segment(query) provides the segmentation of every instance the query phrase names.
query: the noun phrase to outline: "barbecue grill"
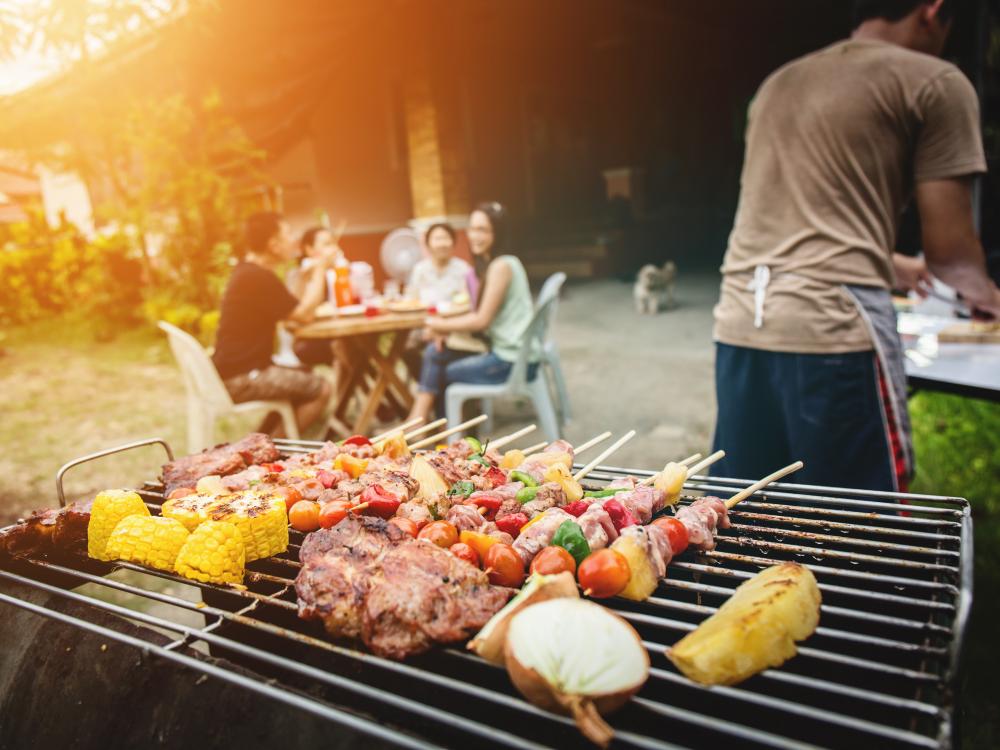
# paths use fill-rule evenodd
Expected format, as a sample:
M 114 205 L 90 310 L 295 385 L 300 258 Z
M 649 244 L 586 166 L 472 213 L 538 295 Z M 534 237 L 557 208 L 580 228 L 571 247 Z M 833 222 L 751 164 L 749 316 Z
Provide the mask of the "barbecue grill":
M 953 744 L 956 674 L 972 593 L 972 531 L 969 504 L 962 498 L 855 490 L 781 482 L 757 493 L 734 509 L 732 528 L 721 532 L 714 552 L 680 555 L 650 600 L 638 603 L 615 599 L 605 603 L 637 628 L 649 652 L 653 667 L 649 681 L 635 699 L 611 717 L 616 747 L 706 747 L 717 741 L 747 747 L 790 748 L 810 747 L 949 748 Z M 416 748 L 441 747 L 590 747 L 567 718 L 541 711 L 522 699 L 501 670 L 458 647 L 440 648 L 400 664 L 325 639 L 320 624 L 298 620 L 293 582 L 302 535 L 294 531 L 287 554 L 249 564 L 245 589 L 205 585 L 193 602 L 175 591 L 190 580 L 121 562 L 106 564 L 83 558 L 26 559 L 4 564 L 0 577 L 1 603 L 72 627 L 149 655 L 145 668 L 172 662 L 199 679 L 214 678 L 318 718 L 329 727 L 329 739 L 351 736 L 368 747 L 379 744 Z M 680 675 L 662 653 L 716 609 L 740 583 L 762 568 L 788 559 L 810 567 L 824 596 L 820 626 L 794 659 L 734 687 L 703 688 Z M 685 483 L 684 503 L 700 492 L 728 496 L 752 483 L 748 480 L 697 476 Z M 654 472 L 602 465 L 587 480 L 596 487 L 621 476 L 648 477 Z M 149 481 L 139 493 L 152 508 L 164 501 L 161 485 Z M 83 461 L 152 442 L 156 439 L 81 458 L 60 470 L 56 484 L 63 503 L 62 474 Z M 278 440 L 285 455 L 318 449 L 320 443 Z M 140 571 L 139 583 L 106 576 L 115 569 Z M 108 616 L 137 625 L 127 632 L 107 625 Z M 150 603 L 165 605 L 174 616 L 141 611 Z M 128 594 L 128 605 L 113 602 Z

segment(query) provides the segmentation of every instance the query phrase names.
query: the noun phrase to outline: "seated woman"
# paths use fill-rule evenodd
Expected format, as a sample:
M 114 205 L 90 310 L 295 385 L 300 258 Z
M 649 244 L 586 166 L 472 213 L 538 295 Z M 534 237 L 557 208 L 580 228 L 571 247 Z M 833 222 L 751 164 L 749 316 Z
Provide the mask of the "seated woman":
M 429 257 L 423 259 L 416 264 L 411 272 L 406 288 L 405 297 L 413 299 L 418 299 L 424 304 L 431 306 L 454 303 L 456 298 L 470 293 L 469 280 L 472 269 L 468 262 L 454 256 L 456 236 L 454 230 L 448 223 L 435 223 L 428 228 L 425 234 L 425 243 Z
M 524 334 L 531 321 L 534 310 L 526 272 L 520 260 L 511 254 L 497 254 L 506 248 L 506 212 L 498 202 L 482 203 L 472 212 L 467 232 L 476 267 L 485 267 L 481 294 L 476 311 L 449 318 L 430 317 L 426 326 L 436 337 L 425 349 L 418 393 L 409 418 L 429 417 L 432 409 L 443 410 L 443 396 L 448 385 L 457 382 L 481 384 L 499 384 L 506 380 L 522 346 Z M 457 332 L 486 332 L 491 340 L 491 350 L 485 354 L 473 355 L 444 347 L 446 335 Z M 529 378 L 533 378 L 537 370 L 537 355 L 529 365 Z
M 325 227 L 315 226 L 305 231 L 299 241 L 300 254 L 297 265 L 286 273 L 286 284 L 291 292 L 297 297 L 301 297 L 311 272 L 321 258 L 332 255 L 334 265 L 343 258 L 343 252 L 334 241 L 331 231 Z M 293 345 L 292 350 L 301 363 L 309 367 L 332 364 L 333 351 L 329 341 L 318 339 L 296 339 Z M 328 302 L 333 299 L 333 288 L 335 273 L 331 266 L 326 272 L 323 300 Z

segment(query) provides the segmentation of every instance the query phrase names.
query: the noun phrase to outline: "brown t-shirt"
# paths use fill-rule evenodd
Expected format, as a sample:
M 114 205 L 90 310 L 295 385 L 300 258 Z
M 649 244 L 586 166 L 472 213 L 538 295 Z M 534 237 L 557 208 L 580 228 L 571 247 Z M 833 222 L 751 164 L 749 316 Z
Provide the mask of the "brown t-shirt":
M 915 182 L 969 175 L 986 171 L 976 94 L 970 82 L 953 64 L 886 42 L 848 39 L 794 61 L 772 74 L 762 85 L 750 107 L 740 199 L 724 262 L 721 298 L 715 310 L 715 339 L 724 343 L 766 350 L 810 353 L 864 351 L 873 346 L 862 319 L 841 285 L 862 285 L 891 289 L 893 278 L 891 254 L 895 244 L 899 220 Z M 752 289 L 766 285 L 764 293 Z

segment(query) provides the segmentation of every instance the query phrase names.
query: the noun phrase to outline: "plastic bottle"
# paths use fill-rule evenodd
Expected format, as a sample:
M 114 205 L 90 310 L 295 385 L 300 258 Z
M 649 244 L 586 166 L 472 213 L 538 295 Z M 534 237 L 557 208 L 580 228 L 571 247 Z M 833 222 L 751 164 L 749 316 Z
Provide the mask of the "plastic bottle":
M 337 307 L 344 307 L 353 304 L 354 300 L 354 296 L 350 280 L 350 265 L 344 260 L 337 263 L 335 267 L 334 295 Z

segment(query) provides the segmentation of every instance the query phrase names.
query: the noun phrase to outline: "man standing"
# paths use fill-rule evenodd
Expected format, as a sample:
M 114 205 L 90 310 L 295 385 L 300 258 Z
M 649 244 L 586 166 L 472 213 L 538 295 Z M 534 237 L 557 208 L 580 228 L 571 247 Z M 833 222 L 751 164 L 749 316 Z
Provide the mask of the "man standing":
M 325 298 L 327 270 L 332 267 L 336 254 L 332 251 L 318 257 L 306 282 L 301 300 L 289 292 L 276 273 L 276 269 L 297 256 L 298 250 L 288 225 L 279 214 L 259 213 L 249 217 L 246 223 L 243 255 L 233 271 L 224 293 L 213 361 L 235 403 L 256 400 L 290 400 L 294 407 L 298 426 L 301 432 L 321 416 L 330 396 L 330 385 L 324 378 L 309 372 L 273 365 L 272 357 L 277 324 L 282 321 L 307 324 L 313 317 L 314 310 Z
M 799 458 L 806 462 L 796 481 L 880 490 L 904 489 L 913 467 L 902 355 L 889 294 L 895 276 L 893 252 L 900 216 L 912 193 L 916 198 L 928 271 L 956 289 L 984 318 L 1000 316 L 1000 292 L 987 277 L 982 249 L 974 228 L 971 197 L 972 177 L 986 170 L 975 89 L 956 67 L 939 59 L 950 29 L 952 8 L 949 0 L 860 0 L 855 4 L 856 28 L 851 38 L 789 63 L 763 82 L 750 108 L 739 205 L 724 262 L 720 302 L 715 311 L 717 418 L 715 444 L 729 453 L 715 468 L 720 475 L 754 478 Z

